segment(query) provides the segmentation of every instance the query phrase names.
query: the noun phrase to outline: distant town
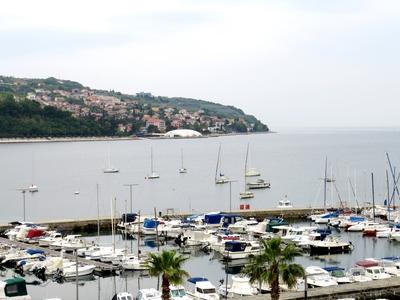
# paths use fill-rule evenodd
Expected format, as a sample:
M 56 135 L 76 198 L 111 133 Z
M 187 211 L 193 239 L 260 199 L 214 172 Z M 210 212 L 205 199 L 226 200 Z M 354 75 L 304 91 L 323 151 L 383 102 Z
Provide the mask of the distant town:
M 123 135 L 133 134 L 138 135 L 160 134 L 175 129 L 193 129 L 204 134 L 237 133 L 268 131 L 268 127 L 252 116 L 246 115 L 239 109 L 210 102 L 192 99 L 160 97 L 147 93 L 141 92 L 134 95 L 127 95 L 112 91 L 94 90 L 71 81 L 67 81 L 51 78 L 41 80 L 31 79 L 19 79 L 11 77 L 0 77 L 0 93 L 11 93 L 16 101 L 26 100 L 38 102 L 41 107 L 53 107 L 63 111 L 70 112 L 74 118 L 90 118 L 97 121 L 106 117 L 114 120 L 118 134 Z

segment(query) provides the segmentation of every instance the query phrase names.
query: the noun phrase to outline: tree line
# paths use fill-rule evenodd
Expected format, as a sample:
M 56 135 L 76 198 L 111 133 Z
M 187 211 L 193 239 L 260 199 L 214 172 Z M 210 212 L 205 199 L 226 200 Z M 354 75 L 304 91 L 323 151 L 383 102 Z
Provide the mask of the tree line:
M 61 110 L 51 106 L 41 107 L 38 102 L 24 99 L 19 101 L 15 100 L 13 94 L 0 94 L 0 138 L 21 137 L 62 137 L 85 136 L 113 136 L 118 134 L 118 125 L 115 119 L 107 116 L 97 119 L 92 116 L 83 117 L 79 118 L 75 118 L 70 112 Z

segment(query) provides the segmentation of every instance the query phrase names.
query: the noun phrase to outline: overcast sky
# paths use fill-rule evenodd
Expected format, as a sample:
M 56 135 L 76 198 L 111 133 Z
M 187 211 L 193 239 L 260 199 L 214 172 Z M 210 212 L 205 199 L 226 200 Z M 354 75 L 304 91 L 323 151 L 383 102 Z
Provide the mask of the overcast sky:
M 2 1 L 0 12 L 0 74 L 21 77 L 53 77 L 75 80 L 93 88 L 112 89 L 128 93 L 144 91 L 158 95 L 191 97 L 234 105 L 259 118 L 273 129 L 296 126 L 400 126 L 400 1 L 337 0 L 333 1 L 312 0 L 286 1 L 282 0 L 260 1 L 215 0 L 77 1 L 68 0 L 30 1 Z

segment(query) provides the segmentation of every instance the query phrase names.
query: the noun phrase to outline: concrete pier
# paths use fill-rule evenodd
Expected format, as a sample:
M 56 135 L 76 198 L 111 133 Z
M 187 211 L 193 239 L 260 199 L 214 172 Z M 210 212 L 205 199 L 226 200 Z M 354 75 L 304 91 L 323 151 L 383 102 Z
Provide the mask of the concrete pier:
M 400 277 L 393 277 L 393 278 L 382 280 L 377 280 L 366 282 L 348 284 L 344 284 L 337 286 L 321 288 L 316 288 L 308 289 L 307 294 L 307 299 L 320 300 L 330 300 L 344 298 L 354 298 L 358 300 L 362 300 L 382 298 L 396 299 L 400 299 Z M 301 292 L 287 292 L 281 293 L 280 300 L 296 300 L 305 299 L 305 291 Z M 247 300 L 265 300 L 272 299 L 268 293 L 263 295 L 246 297 Z

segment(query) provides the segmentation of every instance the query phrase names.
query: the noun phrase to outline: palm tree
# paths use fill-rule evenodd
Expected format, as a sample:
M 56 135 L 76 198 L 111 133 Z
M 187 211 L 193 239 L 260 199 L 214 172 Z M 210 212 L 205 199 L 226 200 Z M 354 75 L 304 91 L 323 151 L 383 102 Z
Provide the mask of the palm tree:
M 149 270 L 149 275 L 155 277 L 162 275 L 162 300 L 170 300 L 170 284 L 180 284 L 183 282 L 183 278 L 189 276 L 189 275 L 186 271 L 182 269 L 182 264 L 189 258 L 178 254 L 174 251 L 163 250 L 160 254 L 153 253 L 149 253 L 149 257 L 146 263 Z
M 243 269 L 243 273 L 249 276 L 251 284 L 252 283 L 258 282 L 260 289 L 263 282 L 268 283 L 271 288 L 271 300 L 278 300 L 280 292 L 279 281 L 280 279 L 291 288 L 295 286 L 297 282 L 297 278 L 302 278 L 305 274 L 304 268 L 300 264 L 291 263 L 295 257 L 301 255 L 300 251 L 292 244 L 284 246 L 282 244 L 281 238 L 277 237 L 267 241 L 262 240 L 263 248 L 259 255 L 256 255 L 250 258 L 250 263 Z

